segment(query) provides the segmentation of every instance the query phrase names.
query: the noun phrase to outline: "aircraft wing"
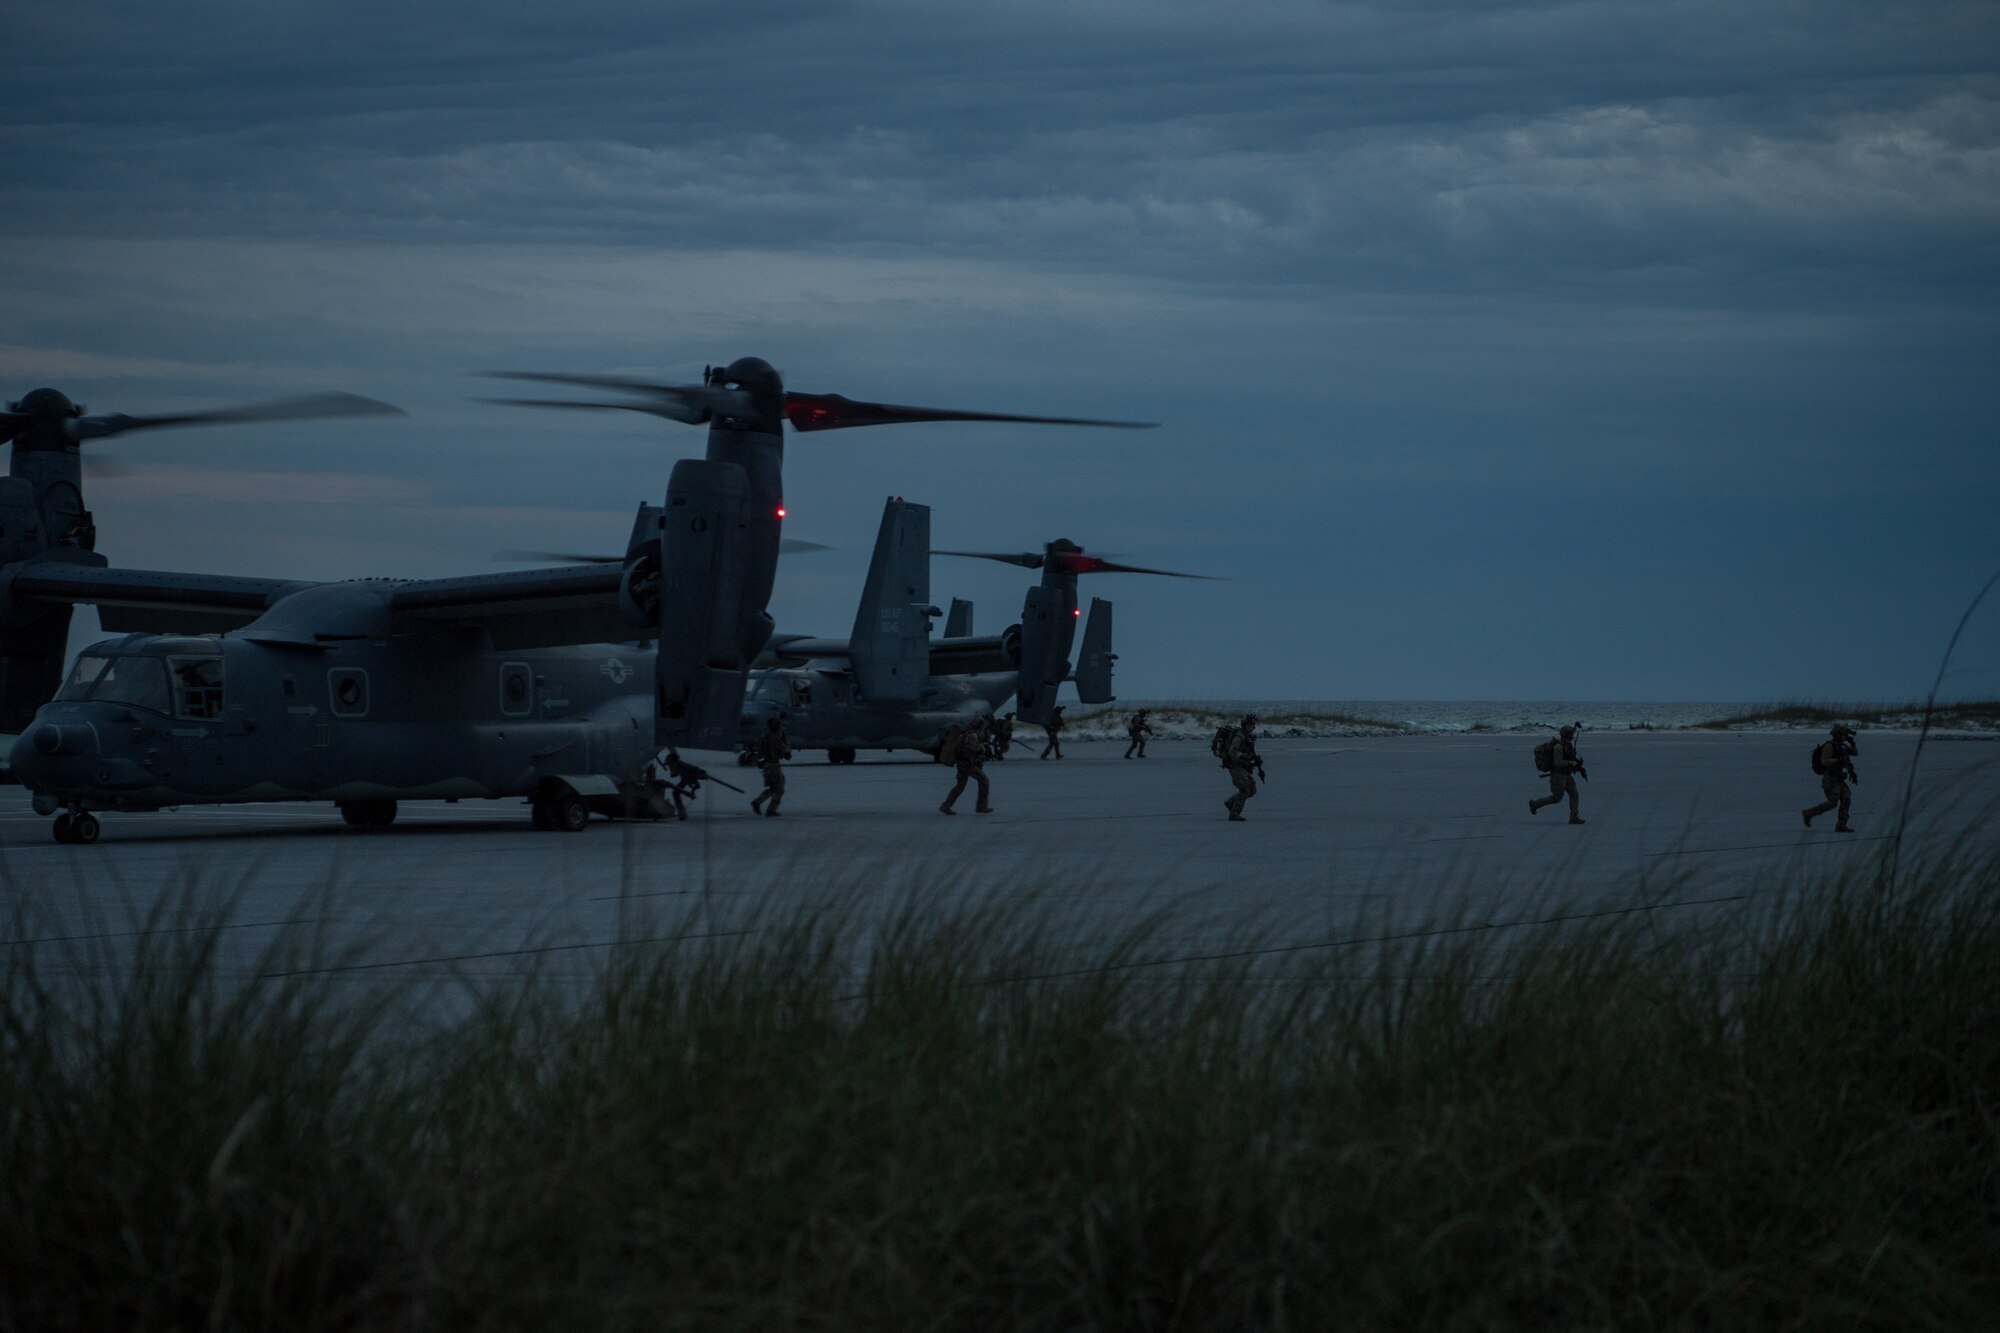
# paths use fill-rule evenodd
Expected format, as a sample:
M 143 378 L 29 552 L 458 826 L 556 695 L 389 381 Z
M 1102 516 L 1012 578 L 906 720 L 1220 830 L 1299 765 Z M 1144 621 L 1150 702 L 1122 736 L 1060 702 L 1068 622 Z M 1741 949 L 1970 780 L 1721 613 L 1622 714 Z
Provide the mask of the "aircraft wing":
M 564 567 L 413 581 L 399 584 L 388 598 L 391 614 L 466 628 L 483 628 L 490 633 L 495 648 L 503 650 L 605 642 L 622 642 L 651 635 L 632 626 L 622 615 L 618 600 L 623 564 Z
M 1017 670 L 1019 665 L 1018 633 L 987 636 L 969 636 L 931 641 L 929 652 L 929 674 L 935 676 L 978 674 Z M 779 634 L 771 639 L 757 665 L 762 666 L 798 667 L 809 661 L 852 661 L 850 640 Z
M 776 658 L 784 665 L 798 665 L 810 660 L 847 660 L 851 656 L 849 640 L 811 637 L 812 636 L 777 634 L 765 648 L 765 655 Z
M 15 567 L 5 579 L 4 593 L 10 597 L 60 603 L 96 605 L 101 626 L 109 632 L 221 633 L 252 623 L 279 598 L 311 585 L 305 582 L 267 578 L 125 569 L 42 559 Z

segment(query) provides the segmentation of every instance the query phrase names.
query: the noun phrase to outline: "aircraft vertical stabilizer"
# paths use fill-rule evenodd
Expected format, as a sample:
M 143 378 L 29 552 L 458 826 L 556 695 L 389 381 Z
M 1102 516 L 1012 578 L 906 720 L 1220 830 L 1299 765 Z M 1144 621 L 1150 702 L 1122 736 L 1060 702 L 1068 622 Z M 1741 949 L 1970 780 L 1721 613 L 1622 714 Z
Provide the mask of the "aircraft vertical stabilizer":
M 1075 680 L 1079 698 L 1083 703 L 1098 704 L 1112 702 L 1112 666 L 1117 656 L 1112 650 L 1112 602 L 1094 597 L 1084 627 L 1082 647 L 1075 673 Z
M 973 635 L 973 603 L 967 599 L 953 598 L 943 633 L 944 638 L 965 638 Z
M 655 661 L 657 698 L 656 743 L 704 750 L 734 748 L 750 662 L 768 639 L 770 628 L 754 623 L 763 616 L 759 600 L 746 585 L 750 568 L 750 487 L 743 468 L 729 463 L 689 459 L 678 462 L 671 473 L 661 539 L 660 642 Z
M 910 701 L 921 697 L 930 671 L 930 619 L 937 611 L 930 603 L 929 578 L 930 507 L 894 498 L 887 500 L 868 575 L 850 640 L 850 661 L 861 696 L 874 700 Z

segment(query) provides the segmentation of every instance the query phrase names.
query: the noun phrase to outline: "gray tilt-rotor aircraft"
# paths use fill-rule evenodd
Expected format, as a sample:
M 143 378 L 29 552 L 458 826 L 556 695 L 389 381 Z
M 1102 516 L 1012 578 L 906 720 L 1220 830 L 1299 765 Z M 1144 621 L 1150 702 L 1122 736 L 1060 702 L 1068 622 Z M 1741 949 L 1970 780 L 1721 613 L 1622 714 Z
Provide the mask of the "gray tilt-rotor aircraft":
M 893 497 L 887 501 L 852 633 L 846 641 L 777 634 L 763 660 L 776 664 L 756 670 L 744 715 L 744 739 L 760 733 L 768 717 L 778 717 L 793 748 L 825 749 L 832 763 L 852 763 L 860 750 L 933 749 L 945 727 L 994 712 L 1015 696 L 1022 719 L 1039 724 L 1052 712 L 1060 683 L 1072 680 L 1083 703 L 1112 701 L 1112 602 L 1094 597 L 1083 631 L 1082 651 L 1073 667 L 1070 656 L 1080 612 L 1076 580 L 1084 573 L 1129 573 L 1206 578 L 1114 562 L 1061 538 L 1039 553 L 1003 554 L 930 550 L 930 507 Z M 932 554 L 967 555 L 1042 570 L 1042 580 L 1026 592 L 1021 621 L 996 636 L 972 634 L 972 603 L 955 599 L 941 638 L 932 639 L 929 559 Z
M 733 748 L 749 668 L 773 633 L 766 609 L 781 544 L 783 421 L 803 431 L 900 422 L 967 420 L 1132 426 L 1139 424 L 918 408 L 788 392 L 768 362 L 746 357 L 685 387 L 613 377 L 515 373 L 513 377 L 622 390 L 635 402 L 527 402 L 523 405 L 633 411 L 709 427 L 706 458 L 675 463 L 663 506 L 640 505 L 622 564 L 419 580 L 367 579 L 325 583 L 114 568 L 94 552 L 95 529 L 82 503 L 78 441 L 149 426 L 335 413 L 331 402 L 280 404 L 189 418 L 87 418 L 62 395 L 38 389 L 0 418 L 13 443 L 12 473 L 0 491 L 0 730 L 21 730 L 10 763 L 61 841 L 95 841 L 98 810 L 149 810 L 185 804 L 332 799 L 352 824 L 388 824 L 400 799 L 529 797 L 538 827 L 580 830 L 592 811 L 626 814 L 643 805 L 645 768 L 663 746 Z M 86 650 L 65 682 L 61 671 L 70 606 L 94 603 L 107 630 L 138 631 Z

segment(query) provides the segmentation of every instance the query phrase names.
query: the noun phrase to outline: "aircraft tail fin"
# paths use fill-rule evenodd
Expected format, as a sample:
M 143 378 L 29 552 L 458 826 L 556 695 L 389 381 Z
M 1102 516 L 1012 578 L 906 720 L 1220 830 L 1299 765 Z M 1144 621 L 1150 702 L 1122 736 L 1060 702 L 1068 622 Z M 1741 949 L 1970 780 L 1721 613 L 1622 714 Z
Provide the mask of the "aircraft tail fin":
M 850 660 L 859 692 L 865 699 L 908 701 L 921 697 L 930 669 L 930 617 L 938 613 L 929 600 L 930 507 L 892 497 L 886 502 L 867 579 L 850 639 Z
M 661 570 L 657 608 L 660 640 L 656 658 L 656 741 L 659 745 L 701 749 L 734 749 L 751 660 L 769 639 L 773 626 L 756 604 L 748 583 L 750 490 L 743 468 L 727 463 L 686 458 L 675 465 L 670 476 L 666 511 L 670 518 L 660 534 Z
M 1020 628 L 1017 698 L 1019 717 L 1032 722 L 1044 722 L 1054 708 L 1060 684 L 1070 676 L 1068 652 L 1073 640 L 1075 607 L 1074 577 L 1065 584 L 1030 586 L 1025 597 Z
M 63 677 L 72 609 L 70 605 L 29 600 L 11 595 L 14 572 L 27 567 L 23 562 L 50 553 L 50 531 L 58 521 L 88 528 L 91 516 L 81 509 L 78 487 L 57 477 L 41 493 L 27 476 L 0 477 L 0 733 L 16 734 L 25 730 L 39 707 L 54 697 Z M 100 566 L 106 561 L 84 550 L 80 559 Z M 64 502 L 72 512 L 66 513 L 47 495 Z
M 943 638 L 965 638 L 973 635 L 973 603 L 969 600 L 953 597 L 943 632 Z
M 1112 666 L 1117 656 L 1112 650 L 1113 606 L 1109 600 L 1094 597 L 1085 624 L 1081 651 L 1075 671 L 1075 679 L 1079 698 L 1083 703 L 1098 704 L 1112 702 Z

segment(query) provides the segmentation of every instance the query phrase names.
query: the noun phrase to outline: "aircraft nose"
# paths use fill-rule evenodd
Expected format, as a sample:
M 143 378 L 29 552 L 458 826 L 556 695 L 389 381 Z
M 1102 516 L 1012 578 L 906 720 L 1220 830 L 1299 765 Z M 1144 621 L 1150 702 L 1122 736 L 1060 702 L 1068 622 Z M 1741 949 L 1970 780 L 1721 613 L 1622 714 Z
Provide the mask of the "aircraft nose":
M 41 724 L 28 736 L 35 751 L 41 755 L 51 757 L 68 754 L 83 754 L 90 749 L 91 734 L 87 728 L 75 726 L 65 727 L 53 724 Z

